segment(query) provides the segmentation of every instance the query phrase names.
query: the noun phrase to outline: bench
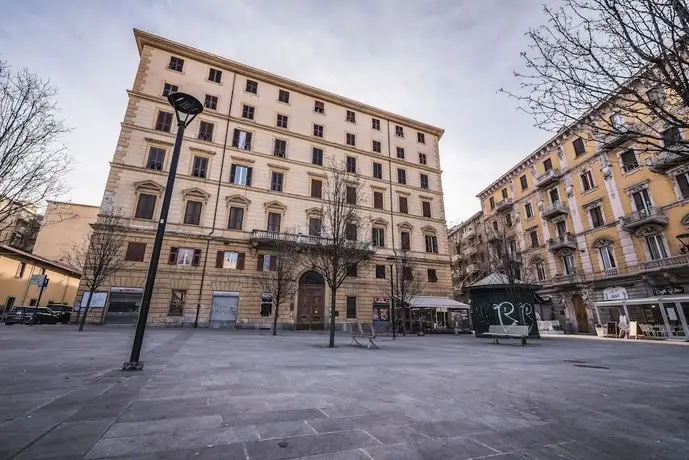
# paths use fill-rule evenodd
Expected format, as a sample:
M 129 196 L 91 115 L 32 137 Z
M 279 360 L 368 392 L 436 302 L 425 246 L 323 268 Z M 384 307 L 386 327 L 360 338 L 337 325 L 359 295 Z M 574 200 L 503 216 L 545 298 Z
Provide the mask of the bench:
M 498 338 L 520 339 L 522 346 L 526 345 L 530 327 L 521 325 L 502 326 L 500 325 L 490 325 L 488 332 L 480 334 L 481 338 L 494 338 L 494 343 L 499 344 Z
M 368 343 L 366 346 L 367 349 L 372 347 L 375 348 L 380 348 L 373 342 L 376 337 L 375 331 L 371 323 L 358 323 L 358 322 L 351 325 L 352 340 L 351 345 L 355 344 L 359 346 L 364 346 L 358 339 L 367 339 Z

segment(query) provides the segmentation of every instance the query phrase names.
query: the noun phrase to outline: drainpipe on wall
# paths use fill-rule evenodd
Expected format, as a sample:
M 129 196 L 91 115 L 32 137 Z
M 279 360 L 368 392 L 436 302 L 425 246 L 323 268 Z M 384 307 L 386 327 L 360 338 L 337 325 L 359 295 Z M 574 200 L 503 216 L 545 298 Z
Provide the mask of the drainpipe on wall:
M 394 196 L 392 189 L 392 163 L 391 144 L 390 121 L 386 119 L 388 146 L 388 160 L 389 178 L 388 182 L 389 186 L 390 206 L 390 226 L 391 244 L 395 260 L 395 267 L 397 272 L 397 252 L 395 246 L 394 214 L 393 208 Z M 389 276 L 393 282 L 393 273 L 392 265 L 390 265 L 391 268 Z M 395 289 L 392 287 L 390 294 L 391 300 L 393 299 Z M 392 309 L 390 312 L 391 318 L 395 318 Z M 394 310 L 394 302 L 390 301 L 390 304 Z M 393 323 L 392 327 L 394 332 L 396 325 Z M 390 285 L 394 287 L 394 284 Z M 404 324 L 403 329 L 404 331 Z
M 232 86 L 226 124 L 226 129 L 221 159 L 221 163 L 216 194 L 215 207 L 213 217 L 212 229 L 211 230 L 207 237 L 204 260 L 199 291 L 194 324 L 194 328 L 198 328 L 198 322 L 201 304 L 200 303 L 203 291 L 209 251 L 210 242 L 215 231 L 217 219 L 217 212 L 219 204 L 220 192 L 224 168 L 224 163 L 226 154 L 230 120 L 236 79 L 236 73 L 233 74 Z

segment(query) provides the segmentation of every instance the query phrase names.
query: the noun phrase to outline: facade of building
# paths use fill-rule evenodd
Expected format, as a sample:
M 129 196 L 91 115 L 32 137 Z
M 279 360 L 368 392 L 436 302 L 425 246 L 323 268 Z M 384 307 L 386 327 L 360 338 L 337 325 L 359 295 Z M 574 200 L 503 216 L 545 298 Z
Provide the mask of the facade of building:
M 31 252 L 34 246 L 42 220 L 42 216 L 38 214 L 38 208 L 35 206 L 26 206 L 17 212 L 7 216 L 5 220 L 0 223 L 0 244 L 4 244 L 21 250 Z
M 469 299 L 466 287 L 490 273 L 489 256 L 484 225 L 483 211 L 479 211 L 465 221 L 453 227 L 448 231 L 449 247 L 451 256 L 452 270 L 453 292 L 455 299 L 466 303 Z
M 479 193 L 489 242 L 507 238 L 515 248 L 529 281 L 543 286 L 539 293 L 542 298 L 551 297 L 554 306 L 541 309 L 543 320 L 561 320 L 566 332 L 595 333 L 595 324 L 605 324 L 618 318 L 623 309 L 609 309 L 602 316 L 594 307 L 594 303 L 617 299 L 648 299 L 649 311 L 656 310 L 656 318 L 649 313 L 632 315 L 632 320 L 650 323 L 673 317 L 688 336 L 686 320 L 689 316 L 689 304 L 673 304 L 672 309 L 681 311 L 664 314 L 653 299 L 656 292 L 682 293 L 689 288 L 689 255 L 685 234 L 689 225 L 689 156 L 643 153 L 635 147 L 634 138 L 623 134 L 599 139 L 570 125 Z M 667 133 L 668 139 L 676 134 L 685 136 L 689 133 Z
M 76 298 L 80 278 L 80 274 L 63 264 L 34 255 L 6 245 L 0 245 L 0 303 L 0 311 L 8 310 L 14 306 L 34 306 L 38 301 L 40 288 L 30 283 L 32 275 L 46 275 L 49 281 L 40 298 L 40 306 L 45 306 L 52 303 L 73 305 Z
M 425 294 L 448 296 L 452 292 L 438 145 L 443 130 L 140 31 L 135 31 L 140 60 L 106 186 L 102 207 L 122 209 L 128 224 L 127 267 L 109 280 L 98 295 L 94 317 L 99 318 L 98 304 L 105 308 L 104 321 L 136 321 L 176 132 L 175 118 L 165 96 L 174 91 L 187 92 L 204 102 L 205 110 L 186 130 L 148 322 L 156 324 L 227 324 L 239 327 L 262 327 L 270 324 L 270 307 L 262 308 L 264 296 L 256 282 L 257 271 L 270 270 L 270 250 L 261 243 L 268 237 L 300 239 L 296 236 L 311 234 L 330 160 L 343 164 L 364 183 L 366 193 L 357 198 L 363 215 L 370 216 L 378 245 L 370 265 L 349 277 L 338 291 L 337 308 L 338 321 L 372 320 L 374 304 L 388 301 L 378 297 L 389 277 L 387 257 L 394 256 L 397 249 L 409 249 L 420 272 L 427 276 Z M 329 293 L 321 277 L 305 268 L 300 278 L 301 292 L 279 313 L 282 328 L 328 321 L 325 311 Z
M 86 247 L 91 229 L 91 224 L 95 223 L 99 210 L 98 206 L 53 201 L 49 201 L 32 252 L 36 255 L 51 260 L 64 261 L 65 255 L 74 245 Z

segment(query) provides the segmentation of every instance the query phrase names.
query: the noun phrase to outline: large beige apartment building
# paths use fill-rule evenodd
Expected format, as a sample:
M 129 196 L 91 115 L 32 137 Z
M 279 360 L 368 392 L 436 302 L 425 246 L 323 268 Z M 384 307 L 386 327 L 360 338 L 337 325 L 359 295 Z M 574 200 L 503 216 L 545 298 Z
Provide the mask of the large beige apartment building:
M 134 31 L 140 59 L 107 182 L 102 208 L 122 210 L 128 224 L 127 268 L 108 280 L 102 291 L 94 296 L 94 317 L 109 322 L 136 321 L 177 127 L 166 96 L 173 91 L 189 93 L 204 103 L 205 110 L 186 130 L 148 322 L 159 324 L 234 324 L 238 327 L 259 327 L 270 322 L 270 306 L 261 308 L 265 296 L 256 283 L 257 271 L 270 270 L 270 248 L 263 245 L 267 234 L 308 234 L 315 226 L 330 159 L 344 165 L 364 183 L 366 193 L 359 200 L 362 212 L 371 218 L 377 244 L 371 265 L 349 277 L 338 292 L 337 321 L 371 320 L 375 304 L 388 302 L 379 296 L 390 277 L 387 259 L 403 248 L 409 250 L 425 283 L 424 295 L 450 296 L 451 280 L 438 144 L 443 130 L 141 31 Z M 305 268 L 300 277 L 300 291 L 280 315 L 281 327 L 317 326 L 328 319 L 324 313 L 329 295 L 321 277 Z
M 32 253 L 40 257 L 55 261 L 66 262 L 68 252 L 74 253 L 74 248 L 85 248 L 88 244 L 88 240 L 91 230 L 91 224 L 95 223 L 100 208 L 96 206 L 56 201 L 48 201 Z

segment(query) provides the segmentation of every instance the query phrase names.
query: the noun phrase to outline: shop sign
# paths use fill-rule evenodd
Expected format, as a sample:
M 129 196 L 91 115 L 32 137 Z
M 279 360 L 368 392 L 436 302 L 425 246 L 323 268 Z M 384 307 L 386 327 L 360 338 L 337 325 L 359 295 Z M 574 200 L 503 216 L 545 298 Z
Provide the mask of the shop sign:
M 682 286 L 670 286 L 672 287 L 658 288 L 652 288 L 652 293 L 657 296 L 674 295 L 679 294 L 683 294 L 686 292 Z
M 143 288 L 123 287 L 112 287 L 109 292 L 116 293 L 141 293 L 145 292 Z
M 666 311 L 668 318 L 669 321 L 678 321 L 677 313 L 674 307 L 668 307 L 667 306 Z
M 93 297 L 89 305 L 89 309 L 104 308 L 106 303 L 108 292 L 93 292 Z M 78 312 L 83 308 L 85 309 L 86 305 L 91 294 L 90 292 L 84 292 L 84 295 L 82 296 L 81 303 L 77 309 Z
M 623 287 L 611 287 L 604 289 L 603 294 L 605 302 L 606 301 L 621 300 L 628 299 L 627 289 Z

